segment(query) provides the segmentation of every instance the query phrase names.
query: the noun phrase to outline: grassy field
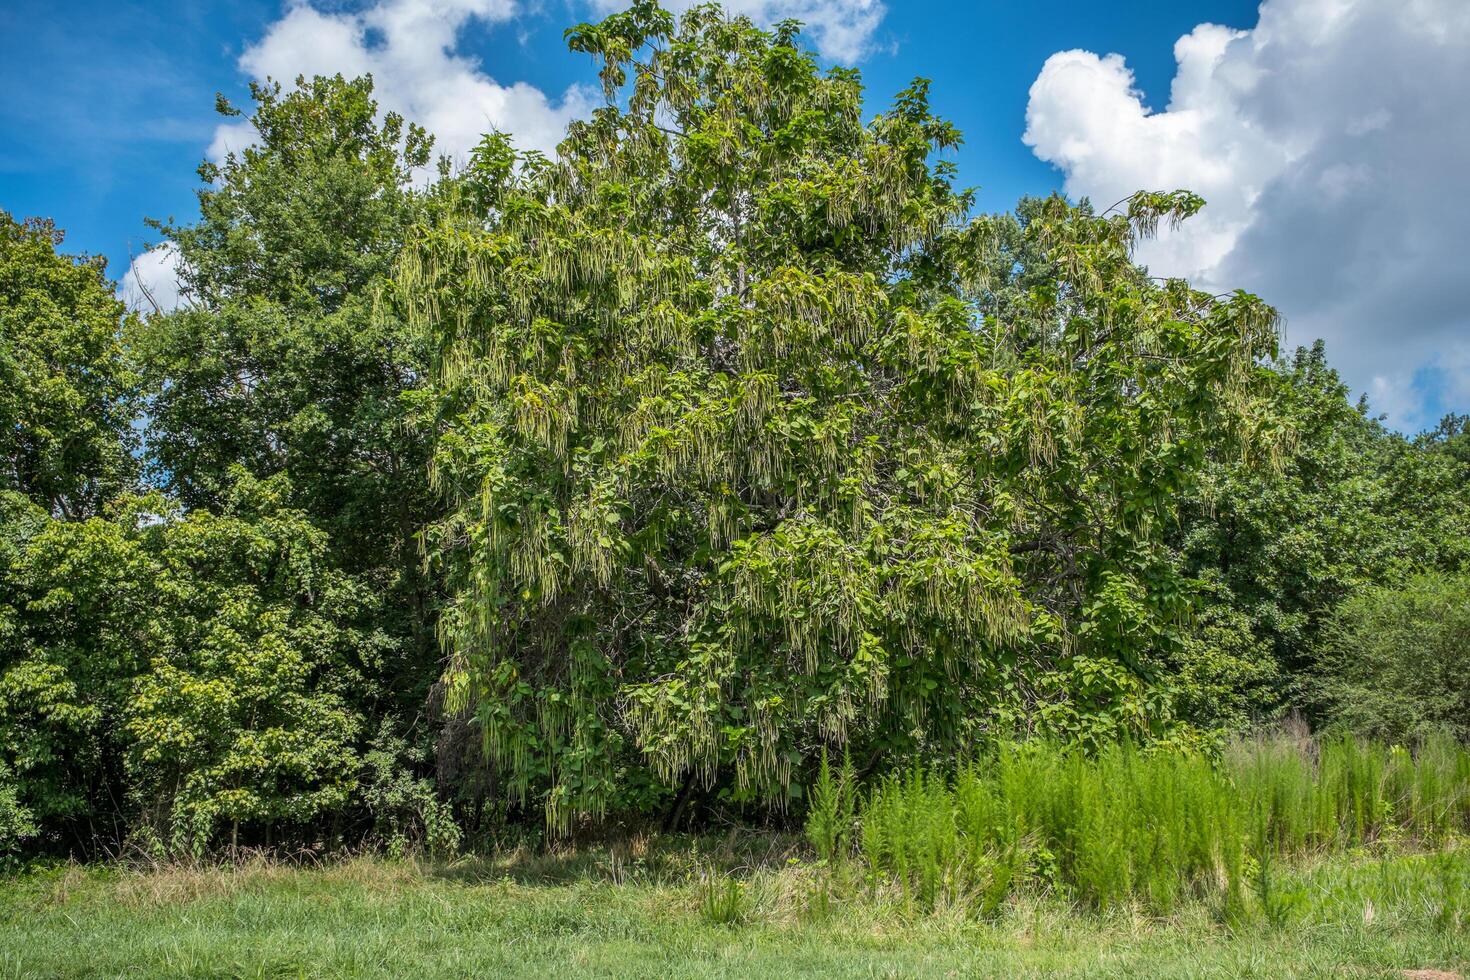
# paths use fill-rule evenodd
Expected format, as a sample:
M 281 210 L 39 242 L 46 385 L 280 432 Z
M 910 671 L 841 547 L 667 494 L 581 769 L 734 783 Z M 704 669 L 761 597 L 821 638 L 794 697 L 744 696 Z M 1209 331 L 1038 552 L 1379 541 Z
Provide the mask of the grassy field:
M 1172 976 L 1455 976 L 1470 973 L 1470 851 L 1458 846 L 1435 854 L 1347 854 L 1285 870 L 1282 887 L 1288 910 L 1273 924 L 1260 915 L 1227 917 L 1210 901 L 1185 902 L 1164 918 L 1131 907 L 1091 913 L 1038 890 L 1018 891 L 988 920 L 946 904 L 925 911 L 891 888 L 832 885 L 825 867 L 795 860 L 793 842 L 752 835 L 742 841 L 685 838 L 654 847 L 638 842 L 551 855 L 518 853 L 439 865 L 363 858 L 306 867 L 259 861 L 215 868 L 51 867 L 0 878 L 0 975 L 20 977 L 127 976 L 394 976 L 419 978 L 477 976 L 643 977 Z M 713 887 L 699 876 L 722 867 Z

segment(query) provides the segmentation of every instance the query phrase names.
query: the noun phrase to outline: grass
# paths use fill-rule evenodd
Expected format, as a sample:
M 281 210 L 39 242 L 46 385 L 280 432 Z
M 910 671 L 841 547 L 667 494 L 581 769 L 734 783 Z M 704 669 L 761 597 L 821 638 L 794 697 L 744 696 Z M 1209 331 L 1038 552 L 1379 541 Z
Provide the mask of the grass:
M 523 848 L 445 863 L 361 857 L 307 866 L 260 859 L 221 865 L 38 867 L 0 880 L 0 977 L 571 976 L 639 977 L 918 976 L 1381 976 L 1460 977 L 1470 968 L 1470 753 L 1452 741 L 1429 742 L 1416 751 L 1356 741 L 1324 742 L 1280 734 L 1232 746 L 1218 762 L 1189 754 L 1111 749 L 1085 756 L 1042 743 L 1004 746 L 951 772 L 913 770 L 859 793 L 848 771 L 824 764 L 811 794 L 805 839 L 736 829 L 726 838 L 665 836 L 538 852 Z
M 868 793 L 850 792 L 848 776 L 824 765 L 813 790 L 807 830 L 815 850 L 834 865 L 854 864 L 876 886 L 892 885 L 923 909 L 954 901 L 986 913 L 1014 889 L 1039 885 L 1097 910 L 1138 902 L 1160 915 L 1191 899 L 1213 903 L 1225 919 L 1258 914 L 1277 923 L 1289 916 L 1296 898 L 1280 874 L 1283 863 L 1362 849 L 1436 848 L 1470 831 L 1470 750 L 1450 740 L 1430 740 L 1415 752 L 1371 742 L 1277 735 L 1233 745 L 1220 763 L 1200 755 L 1173 751 L 1143 752 L 1118 744 L 1090 756 L 1045 742 L 1003 745 L 952 772 L 918 769 L 889 777 Z
M 1128 904 L 1095 913 L 1038 890 L 1012 893 L 989 918 L 943 900 L 922 911 L 896 891 L 859 893 L 831 882 L 832 868 L 789 860 L 793 842 L 751 834 L 734 840 L 676 839 L 657 845 L 635 842 L 541 856 L 521 853 L 442 864 L 363 858 L 305 868 L 260 861 L 237 866 L 140 868 L 62 866 L 0 880 L 0 977 L 544 976 L 663 977 L 1118 976 L 1401 976 L 1408 970 L 1470 971 L 1470 940 L 1462 908 L 1470 878 L 1470 852 L 1335 857 L 1281 869 L 1283 887 L 1301 897 L 1291 916 L 1277 926 L 1259 918 L 1228 925 L 1207 902 L 1181 902 L 1165 917 Z

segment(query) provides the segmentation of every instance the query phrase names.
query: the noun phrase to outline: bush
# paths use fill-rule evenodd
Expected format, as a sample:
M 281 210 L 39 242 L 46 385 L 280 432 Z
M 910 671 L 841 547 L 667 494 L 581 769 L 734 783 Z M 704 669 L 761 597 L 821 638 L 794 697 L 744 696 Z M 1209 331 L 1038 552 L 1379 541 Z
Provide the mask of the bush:
M 1326 720 L 1334 727 L 1362 735 L 1400 741 L 1420 738 L 1441 729 L 1463 740 L 1470 737 L 1470 575 L 1434 574 L 1418 576 L 1400 587 L 1369 587 L 1342 604 L 1329 627 L 1315 673 L 1315 691 Z
M 23 841 L 35 836 L 37 832 L 31 813 L 20 803 L 17 793 L 17 787 L 7 766 L 0 762 L 0 858 L 3 858 Z
M 364 757 L 362 795 L 373 817 L 375 836 L 391 855 L 399 856 L 410 850 L 417 850 L 437 858 L 451 857 L 457 853 L 462 842 L 462 833 L 448 804 L 440 800 L 431 781 L 414 774 L 411 767 L 424 761 L 394 729 L 394 718 L 382 719 L 378 733 Z
M 258 482 L 239 471 L 228 506 L 220 515 L 197 509 L 185 515 L 160 495 L 119 500 L 110 515 L 78 522 L 50 521 L 22 542 L 8 569 L 15 596 L 13 625 L 0 640 L 0 762 L 12 770 L 19 804 L 31 811 L 50 842 L 96 846 L 91 827 L 117 815 L 123 800 L 132 803 L 127 828 L 168 849 L 197 852 L 243 826 L 269 840 L 275 825 L 301 826 L 348 807 L 357 787 L 361 717 L 352 700 L 367 693 L 364 675 L 383 646 L 377 632 L 355 628 L 372 599 L 361 585 L 329 565 L 322 533 L 285 503 L 289 489 L 283 477 Z

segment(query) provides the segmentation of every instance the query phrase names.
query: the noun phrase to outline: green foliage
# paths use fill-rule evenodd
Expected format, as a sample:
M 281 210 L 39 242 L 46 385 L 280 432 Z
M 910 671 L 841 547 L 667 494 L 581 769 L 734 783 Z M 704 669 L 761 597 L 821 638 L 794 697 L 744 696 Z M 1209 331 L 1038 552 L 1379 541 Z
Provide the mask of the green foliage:
M 1354 732 L 1398 740 L 1421 738 L 1440 729 L 1470 740 L 1470 574 L 1455 575 L 1432 574 L 1415 577 L 1398 586 L 1379 586 L 1366 589 L 1344 601 L 1326 628 L 1313 677 L 1314 697 L 1327 722 Z
M 592 845 L 559 855 L 518 853 L 449 866 L 368 856 L 305 865 L 263 861 L 184 867 L 62 867 L 0 878 L 0 963 L 18 976 L 319 975 L 371 978 L 597 974 L 617 977 L 870 978 L 875 976 L 1005 978 L 1399 976 L 1417 970 L 1463 975 L 1470 966 L 1464 910 L 1470 891 L 1470 853 L 1339 857 L 1281 869 L 1281 885 L 1306 896 L 1282 929 L 1263 929 L 1254 916 L 1224 927 L 1208 903 L 1188 903 L 1166 918 L 1127 909 L 1101 915 L 1039 892 L 1005 903 L 994 922 L 978 921 L 965 908 L 915 916 L 887 893 L 837 893 L 836 914 L 815 920 L 801 909 L 810 866 L 747 868 L 736 881 L 749 886 L 739 929 L 707 920 L 702 912 L 695 854 L 721 845 L 716 839 L 650 841 L 652 864 L 669 869 L 620 881 L 606 873 L 616 847 Z M 750 841 L 757 854 L 782 848 L 780 837 L 758 836 Z
M 410 744 L 394 731 L 394 719 L 385 716 L 370 747 L 363 757 L 362 796 L 374 820 L 374 832 L 390 854 L 400 856 L 411 851 L 420 851 L 434 858 L 452 858 L 459 850 L 463 836 L 448 805 L 440 800 L 432 782 L 414 774 L 415 762 L 420 768 L 424 761 Z
M 1461 472 L 1470 475 L 1470 415 L 1450 413 L 1443 418 L 1435 429 L 1422 434 L 1416 441 L 1416 445 L 1447 455 L 1461 467 Z
M 162 645 L 137 683 L 126 712 L 135 791 L 148 806 L 167 808 L 169 827 L 193 842 L 207 843 L 222 823 L 301 823 L 345 806 L 355 785 L 358 762 L 354 744 L 362 722 L 347 699 L 361 687 L 360 658 L 372 656 L 372 639 L 348 627 L 372 601 L 359 584 L 334 572 L 327 563 L 325 537 L 286 504 L 290 487 L 281 477 L 258 484 L 242 474 L 226 510 L 217 516 L 198 511 L 165 526 L 161 550 Z
M 1384 838 L 1403 836 L 1427 842 L 1440 842 L 1464 830 L 1470 818 L 1470 749 L 1440 735 L 1425 740 L 1413 755 L 1405 747 L 1336 736 L 1317 743 L 1298 739 L 1262 740 L 1242 743 L 1227 753 L 1227 771 L 1264 824 L 1274 847 L 1287 854 L 1356 847 Z
M 1173 657 L 1174 667 L 1175 712 L 1218 739 L 1243 734 L 1275 714 L 1282 703 L 1282 689 L 1291 677 L 1282 670 L 1269 640 L 1259 636 L 1256 622 L 1233 602 L 1233 595 L 1214 579 L 1206 579 L 1195 592 L 1196 613 Z
M 432 140 L 422 128 L 388 112 L 379 119 L 370 76 L 348 81 L 339 76 L 297 77 L 295 87 L 285 94 L 279 82 L 251 83 L 254 111 L 247 121 L 252 142 L 242 150 L 229 152 L 222 163 L 203 163 L 198 170 L 205 187 L 198 192 L 200 221 L 191 227 L 159 222 L 158 227 L 178 249 L 186 295 L 207 308 L 217 308 L 231 299 L 261 300 L 295 310 L 331 313 L 356 296 L 389 268 L 405 232 L 420 212 L 417 196 L 409 187 L 411 173 L 429 164 Z M 242 113 L 219 96 L 216 108 L 225 117 L 240 117 Z
M 1100 215 L 1057 198 L 1025 202 L 1017 215 L 968 219 L 970 196 L 952 186 L 955 129 L 931 113 L 922 79 L 866 124 L 857 73 L 819 70 L 788 28 L 769 33 L 705 7 L 680 18 L 642 2 L 627 12 L 568 32 L 571 46 L 601 59 L 610 103 L 570 129 L 553 162 L 490 136 L 476 152 L 458 201 L 407 253 L 393 287 L 397 303 L 434 334 L 441 423 L 432 471 L 451 508 L 427 538 L 453 593 L 440 627 L 450 653 L 449 706 L 474 714 L 511 798 L 541 807 L 553 828 L 630 803 L 623 793 L 644 766 L 668 786 L 694 775 L 732 800 L 785 804 L 825 746 L 860 758 L 953 753 L 989 730 L 1031 726 L 1090 744 L 1169 729 L 1165 654 L 1176 645 L 1187 590 L 1162 541 L 1178 495 L 1212 449 L 1263 442 L 1249 419 L 1255 360 L 1275 350 L 1274 311 L 1244 293 L 1221 299 L 1148 277 L 1129 257 L 1138 237 L 1198 209 L 1192 194 L 1138 195 L 1125 215 Z
M 1048 742 L 1005 743 L 949 776 L 919 767 L 880 782 L 859 804 L 861 862 L 878 880 L 894 882 L 923 909 L 942 903 L 973 904 L 988 915 L 1011 890 L 1030 878 L 1098 909 L 1138 902 L 1164 913 L 1190 897 L 1222 902 L 1226 914 L 1238 914 L 1247 889 L 1270 924 L 1283 925 L 1302 897 L 1280 881 L 1279 859 L 1395 841 L 1437 843 L 1470 830 L 1470 749 L 1443 738 L 1424 743 L 1416 754 L 1380 743 L 1334 739 L 1320 743 L 1284 736 L 1232 744 L 1220 766 L 1200 754 L 1163 749 L 1144 753 L 1118 744 L 1092 756 Z M 825 822 L 825 814 L 814 810 L 808 821 Z
M 1268 832 L 1268 823 L 1263 819 L 1257 818 L 1248 871 L 1251 886 L 1262 914 L 1268 924 L 1274 928 L 1280 928 L 1286 924 L 1292 913 L 1302 902 L 1304 895 L 1300 889 L 1284 889 L 1279 881 L 1277 857 Z
M 950 159 L 961 134 L 933 112 L 921 78 L 873 115 L 855 70 L 819 67 L 790 21 L 768 31 L 707 5 L 678 16 L 645 1 L 567 34 L 569 46 L 598 60 L 608 104 L 570 126 L 554 160 L 487 135 L 462 173 L 430 175 L 431 137 L 375 103 L 371 78 L 254 84 L 250 116 L 219 99 L 248 146 L 200 169 L 198 221 L 155 223 L 181 261 L 185 308 L 126 315 L 97 260 L 60 254 L 57 229 L 0 212 L 0 847 L 92 852 L 135 836 L 172 852 L 307 836 L 449 857 L 464 844 L 454 814 L 493 821 L 538 814 L 556 833 L 609 814 L 678 820 L 801 806 L 816 853 L 833 864 L 861 842 L 869 867 L 927 906 L 961 900 L 991 916 L 1020 879 L 1041 878 L 1098 907 L 1140 898 L 1159 908 L 1222 883 L 1228 913 L 1251 894 L 1270 920 L 1289 919 L 1275 857 L 1394 838 L 1441 840 L 1463 828 L 1470 710 L 1470 422 L 1459 414 L 1408 440 L 1352 404 L 1320 345 L 1276 361 L 1275 311 L 1248 293 L 1213 296 L 1150 276 L 1132 260 L 1138 242 L 1204 206 L 1191 191 L 1137 192 L 1105 212 L 1055 196 L 978 217 Z M 1225 780 L 1205 756 L 1291 708 L 1343 730 L 1420 745 L 1418 754 L 1355 741 L 1229 749 Z M 711 918 L 736 920 L 725 885 L 710 880 Z
M 811 789 L 805 824 L 806 833 L 821 860 L 831 861 L 847 849 L 854 823 L 857 786 L 850 762 L 845 762 L 835 776 L 824 751 L 816 780 Z
M 8 767 L 0 761 L 0 862 L 18 848 L 21 843 L 36 836 L 38 832 L 32 813 L 19 801 L 19 789 Z
M 704 876 L 701 884 L 699 909 L 703 920 L 711 925 L 730 926 L 740 924 L 745 914 L 746 906 L 743 884 L 739 879 L 710 870 Z
M 109 495 L 128 488 L 135 468 L 130 452 L 135 441 L 130 428 L 134 380 L 126 364 L 120 334 L 125 318 L 123 305 L 115 296 L 101 260 L 60 254 L 55 250 L 64 238 L 49 220 L 15 221 L 9 213 L 0 210 L 0 491 L 20 492 L 50 512 L 75 518 L 92 515 Z
M 136 514 L 115 520 L 100 516 L 77 522 L 53 520 L 29 503 L 18 509 L 12 496 L 4 524 L 8 534 L 3 605 L 8 626 L 0 641 L 0 759 L 14 774 L 22 801 L 44 828 L 75 827 L 116 814 L 123 783 L 118 731 L 133 678 L 145 669 L 155 607 L 153 589 L 158 570 L 127 525 Z
M 346 804 L 357 782 L 355 739 L 363 722 L 349 702 L 384 642 L 355 626 L 373 602 L 363 587 L 329 567 L 322 534 L 284 503 L 290 490 L 282 477 L 258 483 L 241 472 L 223 513 L 177 512 L 158 496 L 123 500 L 109 517 L 77 522 L 49 521 L 26 545 L 16 566 L 19 623 L 0 668 L 0 761 L 14 769 L 22 801 L 50 833 L 80 833 L 90 820 L 117 815 L 120 799 L 133 798 L 145 825 L 162 832 L 170 847 L 206 847 L 224 824 L 302 823 Z
M 1238 730 L 1254 718 L 1268 717 L 1284 704 L 1305 707 L 1303 678 L 1318 658 L 1328 625 L 1340 604 L 1369 586 L 1398 584 L 1425 569 L 1457 570 L 1470 563 L 1470 472 L 1454 454 L 1456 423 L 1448 418 L 1440 435 L 1412 442 L 1390 432 L 1352 403 L 1320 344 L 1297 351 L 1292 361 L 1260 370 L 1271 396 L 1261 411 L 1283 434 L 1280 457 L 1273 466 L 1250 466 L 1233 459 L 1215 458 L 1184 506 L 1178 544 L 1188 571 L 1203 580 L 1201 622 L 1180 660 L 1184 673 L 1198 677 L 1199 687 L 1185 713 L 1205 724 L 1220 722 Z
M 286 91 L 276 84 L 253 86 L 252 146 L 201 168 L 200 217 L 194 224 L 163 226 L 180 258 L 189 304 L 177 313 L 147 317 L 127 338 L 148 392 L 147 455 L 151 477 L 189 509 L 228 509 L 238 466 L 262 480 L 284 474 L 290 492 L 283 502 L 309 521 L 321 562 L 351 575 L 357 587 L 377 596 L 370 629 L 375 635 L 371 671 L 329 678 L 335 710 L 366 721 L 368 735 L 385 715 L 410 716 L 422 709 L 441 668 L 434 632 L 435 588 L 424 572 L 416 536 L 435 511 L 427 480 L 428 440 L 417 424 L 416 391 L 427 371 L 427 343 L 400 320 L 375 312 L 376 291 L 413 224 L 423 217 L 431 196 L 410 181 L 428 162 L 431 142 L 421 129 L 388 112 L 379 118 L 370 80 L 317 77 Z M 282 670 L 295 657 L 309 676 L 321 668 L 320 652 L 282 649 Z M 315 642 L 313 637 L 270 628 L 286 644 Z M 300 760 L 306 767 L 337 766 L 335 760 Z M 225 115 L 241 114 L 222 102 Z
M 1169 751 L 1145 755 L 1124 746 L 1111 747 L 1094 757 L 1062 750 L 1053 743 L 1002 744 L 992 756 L 960 768 L 952 780 L 920 769 L 881 783 L 861 807 L 864 858 L 869 867 L 908 887 L 925 907 L 943 897 L 957 901 L 998 881 L 1002 890 L 1029 874 L 1037 875 L 1094 907 L 1110 907 L 1139 897 L 1165 911 L 1183 895 L 1215 886 L 1239 863 L 1241 817 L 1227 782 L 1200 756 Z

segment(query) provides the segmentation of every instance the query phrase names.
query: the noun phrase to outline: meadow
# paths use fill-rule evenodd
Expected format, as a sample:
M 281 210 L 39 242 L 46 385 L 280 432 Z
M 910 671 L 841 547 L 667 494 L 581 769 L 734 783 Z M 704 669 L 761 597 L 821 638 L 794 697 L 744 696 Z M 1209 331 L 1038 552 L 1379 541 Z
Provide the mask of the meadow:
M 848 786 L 841 766 L 826 766 L 801 834 L 739 826 L 692 835 L 631 834 L 537 846 L 511 843 L 452 859 L 250 854 L 219 862 L 32 865 L 0 880 L 0 975 L 21 977 L 118 976 L 1149 976 L 1458 976 L 1470 971 L 1470 752 L 1452 741 L 1428 742 L 1417 752 L 1363 741 L 1318 741 L 1280 736 L 1235 744 L 1220 758 L 1114 748 L 1088 756 L 1041 744 L 1001 747 L 950 772 L 915 771 L 859 793 Z
M 899 896 L 821 901 L 819 875 L 806 865 L 765 864 L 738 872 L 739 916 L 728 923 L 711 917 L 695 866 L 721 853 L 783 853 L 769 839 L 727 849 L 725 841 L 688 840 L 640 854 L 637 846 L 602 847 L 555 855 L 460 861 L 449 865 L 361 858 L 309 868 L 262 861 L 227 867 L 127 870 L 71 867 L 12 878 L 0 886 L 0 975 L 12 977 L 654 976 L 1117 976 L 1168 977 L 1399 976 L 1418 969 L 1463 976 L 1470 968 L 1464 909 L 1470 854 L 1341 857 L 1291 869 L 1282 884 L 1301 898 L 1286 922 L 1224 922 L 1208 903 L 1186 902 L 1164 917 L 1131 906 L 1093 913 L 1043 893 L 1018 894 L 988 919 L 952 904 L 920 912 Z

